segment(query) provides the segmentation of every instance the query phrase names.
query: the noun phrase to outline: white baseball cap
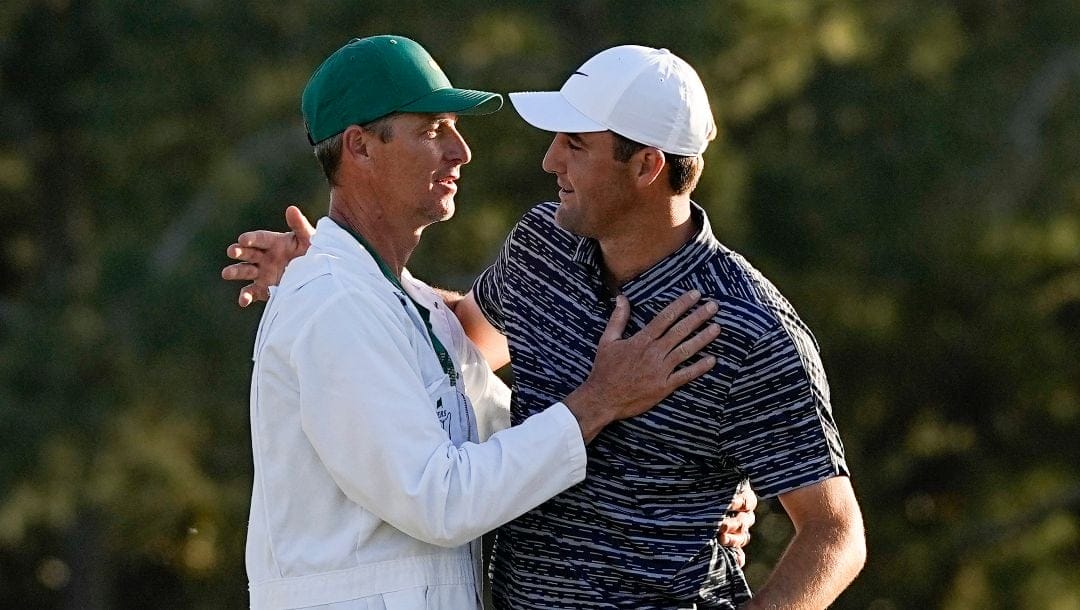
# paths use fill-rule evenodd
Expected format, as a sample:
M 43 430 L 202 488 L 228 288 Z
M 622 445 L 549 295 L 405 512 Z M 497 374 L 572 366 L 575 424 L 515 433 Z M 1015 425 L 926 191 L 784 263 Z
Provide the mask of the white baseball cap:
M 716 134 L 716 128 L 705 89 L 696 71 L 685 61 L 667 50 L 635 45 L 624 45 L 605 50 L 592 57 L 573 73 L 558 92 L 520 92 L 508 94 L 514 108 L 525 121 L 542 130 L 569 133 L 612 131 L 635 142 L 655 147 L 672 155 L 693 156 L 702 154 Z

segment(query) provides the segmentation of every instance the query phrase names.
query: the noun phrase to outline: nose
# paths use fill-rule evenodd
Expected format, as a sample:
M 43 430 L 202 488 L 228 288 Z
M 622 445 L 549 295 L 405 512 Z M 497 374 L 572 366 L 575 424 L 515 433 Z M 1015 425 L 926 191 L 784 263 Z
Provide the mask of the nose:
M 461 165 L 468 164 L 471 160 L 471 150 L 460 131 L 454 126 L 450 127 L 451 132 L 447 142 L 446 155 L 451 162 Z
M 558 133 L 549 146 L 542 161 L 542 168 L 545 172 L 555 174 L 560 173 L 564 167 L 562 157 L 561 149 L 566 147 L 560 141 L 566 137 L 563 133 Z

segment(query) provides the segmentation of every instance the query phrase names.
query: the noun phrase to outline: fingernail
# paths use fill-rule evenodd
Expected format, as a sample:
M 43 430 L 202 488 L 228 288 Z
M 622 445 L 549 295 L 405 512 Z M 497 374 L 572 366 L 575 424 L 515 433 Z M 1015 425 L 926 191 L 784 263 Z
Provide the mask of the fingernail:
M 690 291 L 690 293 L 691 297 L 696 300 L 701 298 L 701 292 L 695 289 L 694 289 Z
M 709 301 L 706 305 L 707 310 L 712 313 L 716 313 L 719 308 L 718 304 L 714 301 Z

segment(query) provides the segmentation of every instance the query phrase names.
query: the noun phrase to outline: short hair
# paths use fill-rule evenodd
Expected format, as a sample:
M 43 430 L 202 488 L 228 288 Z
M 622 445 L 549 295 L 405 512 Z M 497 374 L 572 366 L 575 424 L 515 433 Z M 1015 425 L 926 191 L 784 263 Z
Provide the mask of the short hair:
M 336 174 L 340 161 L 342 149 L 343 132 L 321 141 L 314 145 L 314 153 L 321 165 L 328 183 L 331 187 L 337 186 Z M 382 142 L 389 142 L 393 136 L 393 125 L 390 119 L 394 114 L 391 114 L 362 125 L 362 129 L 376 134 Z
M 670 154 L 664 153 L 669 169 L 669 185 L 675 194 L 685 194 L 693 191 L 697 184 L 703 168 L 703 159 L 700 155 L 692 156 L 683 156 Z M 647 146 L 629 139 L 612 131 L 614 141 L 613 152 L 615 160 L 624 163 L 628 162 L 635 153 Z

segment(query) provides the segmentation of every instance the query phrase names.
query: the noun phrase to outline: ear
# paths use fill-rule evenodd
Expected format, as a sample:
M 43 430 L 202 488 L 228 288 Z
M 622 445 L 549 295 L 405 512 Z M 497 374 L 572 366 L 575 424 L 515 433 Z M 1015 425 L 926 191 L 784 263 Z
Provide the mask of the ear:
M 647 146 L 637 151 L 631 159 L 630 165 L 633 173 L 633 178 L 640 188 L 645 188 L 654 184 L 662 172 L 666 164 L 665 154 L 660 149 Z
M 371 144 L 373 139 L 377 139 L 377 135 L 371 132 L 365 130 L 361 127 L 356 125 L 351 125 L 342 133 L 342 159 L 349 159 L 351 162 L 359 164 L 369 164 L 372 160 L 372 149 Z

